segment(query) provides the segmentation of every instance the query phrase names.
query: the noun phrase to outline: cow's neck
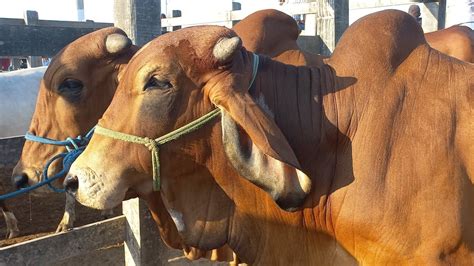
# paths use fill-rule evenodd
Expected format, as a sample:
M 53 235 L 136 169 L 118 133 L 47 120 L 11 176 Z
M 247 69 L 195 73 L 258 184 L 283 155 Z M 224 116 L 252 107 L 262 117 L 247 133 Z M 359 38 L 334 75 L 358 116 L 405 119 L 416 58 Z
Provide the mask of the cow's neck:
M 338 114 L 335 106 L 334 85 L 332 79 L 333 73 L 327 66 L 320 69 L 297 68 L 276 63 L 263 58 L 255 84 L 251 91 L 252 96 L 263 105 L 264 102 L 273 114 L 277 123 L 293 148 L 304 171 L 310 175 L 313 180 L 313 192 L 308 198 L 303 211 L 291 213 L 281 210 L 267 194 L 240 176 L 228 161 L 223 148 L 220 123 L 213 124 L 210 143 L 196 141 L 195 151 L 212 151 L 212 153 L 189 154 L 194 160 L 208 169 L 216 182 L 216 191 L 223 190 L 234 206 L 219 206 L 224 210 L 231 210 L 228 217 L 227 242 L 245 262 L 260 264 L 271 264 L 285 262 L 289 263 L 306 264 L 317 262 L 324 264 L 332 263 L 334 258 L 346 257 L 344 250 L 334 241 L 332 219 L 327 202 L 333 185 L 341 183 L 334 180 L 334 169 L 342 146 L 337 145 L 342 141 L 340 131 L 333 125 L 338 123 Z M 210 248 L 203 242 L 216 236 L 204 230 L 200 236 L 186 235 L 190 244 L 198 244 L 200 248 Z M 293 248 L 281 250 L 281 243 L 292 243 Z M 203 138 L 210 132 L 199 131 Z M 211 199 L 209 202 L 226 202 Z M 307 249 L 316 245 L 317 249 Z M 218 220 L 207 218 L 215 223 Z M 278 249 L 278 256 L 274 255 Z M 197 185 L 192 189 L 196 190 Z
M 349 98 L 342 95 L 350 92 L 351 88 L 345 89 L 351 81 L 336 77 L 335 71 L 327 64 L 319 68 L 296 67 L 282 64 L 263 57 L 254 87 L 250 91 L 253 96 L 261 105 L 265 104 L 273 114 L 275 121 L 286 137 L 299 161 L 303 171 L 309 175 L 313 182 L 313 198 L 320 207 L 324 208 L 327 196 L 341 184 L 345 182 L 336 178 L 347 178 L 339 176 L 335 173 L 336 165 L 351 158 L 349 137 L 356 124 L 352 115 L 353 103 L 343 101 Z
M 330 208 L 328 204 L 331 191 L 344 182 L 335 180 L 335 166 L 340 156 L 345 156 L 343 145 L 346 138 L 334 124 L 338 125 L 338 112 L 335 104 L 336 98 L 334 91 L 333 71 L 326 66 L 320 69 L 298 68 L 281 64 L 262 58 L 258 75 L 250 92 L 256 101 L 264 108 L 268 108 L 274 116 L 276 122 L 293 148 L 304 171 L 310 175 L 313 180 L 313 192 L 308 198 L 303 211 L 292 213 L 281 210 L 267 194 L 240 176 L 230 164 L 221 164 L 228 159 L 223 150 L 220 136 L 215 136 L 211 145 L 212 159 L 206 163 L 217 183 L 235 204 L 228 232 L 228 243 L 244 261 L 258 264 L 287 263 L 308 264 L 312 262 L 331 263 L 324 260 L 328 258 L 349 258 L 344 251 L 333 239 L 333 227 Z M 291 243 L 299 248 L 281 250 L 281 243 Z M 318 249 L 306 250 L 308 246 L 319 247 Z M 302 254 L 294 254 L 294 250 L 299 250 Z M 275 250 L 280 254 L 275 256 Z
M 309 206 L 302 211 L 292 213 L 284 211 L 278 207 L 268 194 L 240 176 L 230 163 L 226 163 L 227 157 L 222 147 L 220 123 L 217 123 L 214 127 L 211 143 L 212 157 L 204 163 L 211 173 L 218 186 L 217 190 L 223 190 L 233 203 L 231 207 L 221 206 L 222 211 L 232 209 L 228 216 L 227 239 L 228 244 L 244 262 L 259 265 L 273 265 L 277 264 L 288 265 L 330 264 L 341 259 L 352 259 L 345 252 L 343 248 L 338 245 L 324 224 L 326 217 L 318 215 L 318 207 Z M 291 243 L 291 248 L 281 249 L 283 243 Z M 199 235 L 203 238 L 214 238 L 212 231 L 209 235 Z M 205 249 L 207 246 L 198 246 Z M 197 243 L 207 242 L 202 240 Z

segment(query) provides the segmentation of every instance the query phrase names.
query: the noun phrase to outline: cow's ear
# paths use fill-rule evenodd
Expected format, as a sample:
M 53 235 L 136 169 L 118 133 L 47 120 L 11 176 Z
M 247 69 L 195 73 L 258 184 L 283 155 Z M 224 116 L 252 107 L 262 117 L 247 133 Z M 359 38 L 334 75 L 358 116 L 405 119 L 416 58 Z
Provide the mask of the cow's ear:
M 299 169 L 299 163 L 291 147 L 283 134 L 272 118 L 252 99 L 248 93 L 235 90 L 231 93 L 224 93 L 220 92 L 210 91 L 210 97 L 212 102 L 221 108 L 222 114 L 223 145 L 229 160 L 240 175 L 264 190 L 268 193 L 282 209 L 293 211 L 300 207 L 311 190 L 311 179 Z

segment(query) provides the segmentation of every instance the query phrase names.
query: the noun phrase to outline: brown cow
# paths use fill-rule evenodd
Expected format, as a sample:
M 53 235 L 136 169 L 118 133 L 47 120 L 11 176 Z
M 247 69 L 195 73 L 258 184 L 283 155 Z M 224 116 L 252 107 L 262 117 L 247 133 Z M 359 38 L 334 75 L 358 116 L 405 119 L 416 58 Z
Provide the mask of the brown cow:
M 354 23 L 344 34 L 327 65 L 320 68 L 292 67 L 261 57 L 256 79 L 249 91 L 255 57 L 241 46 L 238 37 L 230 30 L 215 26 L 188 28 L 159 37 L 147 45 L 129 63 L 110 106 L 104 114 L 88 147 L 73 165 L 65 182 L 66 187 L 82 204 L 101 209 L 118 205 L 130 187 L 151 204 L 161 194 L 168 210 L 173 213 L 186 244 L 206 249 L 214 248 L 226 243 L 246 262 L 259 265 L 394 264 L 443 264 L 472 265 L 474 253 L 474 149 L 473 102 L 474 66 L 445 56 L 427 45 L 420 27 L 405 12 L 390 10 L 372 14 Z M 114 138 L 130 139 L 124 133 L 155 139 L 181 127 L 214 110 L 217 105 L 222 115 L 190 133 L 161 146 L 159 150 L 161 182 L 161 193 L 152 191 L 152 166 L 150 152 L 146 147 Z M 148 148 L 157 153 L 154 142 L 135 138 L 146 143 Z M 106 129 L 118 130 L 122 135 L 110 135 Z M 282 207 L 295 212 L 282 211 L 277 205 Z
M 116 28 L 106 28 L 84 36 L 71 43 L 64 48 L 55 56 L 47 69 L 41 82 L 36 106 L 29 131 L 36 135 L 60 140 L 65 139 L 69 136 L 77 136 L 85 133 L 91 129 L 109 104 L 117 86 L 116 82 L 118 70 L 128 62 L 137 49 L 126 36 L 124 32 Z M 34 184 L 42 179 L 42 169 L 46 162 L 55 155 L 65 151 L 65 147 L 41 144 L 37 142 L 26 141 L 22 151 L 21 157 L 12 174 L 15 186 L 20 187 Z M 64 215 L 56 231 L 65 231 L 73 227 L 73 223 L 75 218 L 74 199 L 66 195 L 66 205 Z M 56 163 L 49 169 L 49 176 L 61 171 L 60 165 Z M 44 187 L 33 192 L 38 193 L 50 192 Z
M 111 99 L 116 88 L 118 71 L 125 65 L 136 50 L 135 47 L 124 46 L 123 52 L 111 54 L 103 50 L 109 35 L 113 33 L 124 33 L 116 29 L 105 29 L 90 34 L 75 41 L 69 45 L 58 54 L 50 65 L 41 86 L 39 99 L 30 131 L 38 135 L 51 138 L 64 139 L 68 136 L 84 135 L 97 121 L 97 117 L 101 116 Z M 297 65 L 315 65 L 320 63 L 318 56 L 300 51 L 296 44 L 299 31 L 295 21 L 289 16 L 281 12 L 273 10 L 262 10 L 252 14 L 236 25 L 236 31 L 242 33 L 242 38 L 254 49 L 259 49 L 260 52 L 277 56 L 277 61 L 281 58 L 285 62 Z M 26 182 L 31 184 L 39 182 L 42 165 L 53 156 L 63 151 L 61 147 L 50 146 L 32 142 L 26 142 L 21 159 L 13 174 L 16 178 L 17 187 Z M 77 91 L 75 96 L 80 98 L 79 102 L 70 101 L 54 88 L 68 79 L 84 85 L 88 93 Z M 165 239 L 166 243 L 175 248 L 181 248 L 180 240 L 176 240 L 174 223 L 170 223 L 169 215 L 165 212 L 160 218 L 161 221 L 159 225 L 162 235 L 169 235 Z M 218 250 L 206 254 L 198 250 L 185 248 L 188 258 L 197 259 L 203 256 L 214 257 L 220 260 L 227 260 L 232 259 L 232 254 Z M 57 231 L 64 231 L 73 227 L 74 215 L 74 202 L 67 197 L 66 211 Z M 50 169 L 50 175 L 56 173 L 59 169 Z M 97 50 L 89 51 L 84 47 L 92 47 Z M 47 115 L 46 114 L 57 113 L 62 116 Z M 64 68 L 63 72 L 58 73 L 54 71 Z M 259 33 L 268 37 L 258 38 Z M 274 34 L 276 28 L 279 35 Z M 97 73 L 96 68 L 103 72 Z M 251 32 L 247 29 L 256 29 Z
M 64 139 L 70 136 L 83 135 L 97 123 L 98 119 L 103 113 L 112 99 L 117 86 L 118 74 L 138 49 L 131 42 L 123 31 L 117 28 L 106 28 L 81 37 L 68 45 L 55 56 L 46 71 L 40 86 L 38 100 L 29 131 L 36 135 L 43 136 L 54 139 Z M 36 142 L 26 141 L 23 149 L 21 158 L 14 170 L 13 177 L 19 176 L 22 178 L 16 178 L 16 184 L 19 188 L 25 182 L 31 185 L 41 180 L 41 170 L 46 161 L 55 155 L 64 151 L 65 147 L 48 145 Z M 189 259 L 198 259 L 202 256 L 214 257 L 218 260 L 233 261 L 232 252 L 227 248 L 206 253 L 189 247 L 184 247 L 169 214 L 161 206 L 159 230 L 164 242 L 171 247 L 185 250 Z M 72 229 L 75 218 L 75 199 L 66 193 L 65 212 L 56 232 Z M 49 171 L 51 175 L 60 171 L 60 165 L 55 164 Z M 51 191 L 45 188 L 35 193 L 46 193 Z
M 435 49 L 450 56 L 466 62 L 474 63 L 474 31 L 470 28 L 466 26 L 455 25 L 446 29 L 441 30 L 428 33 L 425 34 L 425 38 L 430 46 Z

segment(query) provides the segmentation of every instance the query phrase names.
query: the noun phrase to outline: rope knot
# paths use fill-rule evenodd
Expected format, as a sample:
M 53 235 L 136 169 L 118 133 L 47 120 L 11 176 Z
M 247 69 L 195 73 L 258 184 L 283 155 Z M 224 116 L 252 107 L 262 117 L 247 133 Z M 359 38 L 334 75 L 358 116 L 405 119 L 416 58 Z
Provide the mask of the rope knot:
M 143 137 L 144 145 L 151 151 L 157 151 L 158 149 L 158 143 L 153 139 L 146 137 L 144 139 Z

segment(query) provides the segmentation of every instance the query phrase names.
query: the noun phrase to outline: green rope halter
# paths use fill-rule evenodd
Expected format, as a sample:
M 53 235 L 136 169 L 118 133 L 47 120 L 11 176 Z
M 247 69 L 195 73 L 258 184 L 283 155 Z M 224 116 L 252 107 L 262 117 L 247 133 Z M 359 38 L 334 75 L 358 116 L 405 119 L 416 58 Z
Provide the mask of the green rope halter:
M 147 147 L 151 153 L 152 157 L 153 179 L 153 191 L 160 191 L 160 173 L 159 150 L 159 146 L 176 139 L 184 135 L 192 132 L 198 129 L 217 116 L 221 113 L 219 108 L 217 108 L 191 122 L 156 139 L 152 139 L 147 137 L 141 137 L 120 132 L 105 128 L 99 125 L 96 126 L 94 133 L 131 143 L 141 144 Z M 259 59 L 258 55 L 253 54 L 253 69 L 251 82 L 249 88 L 251 87 L 256 77 L 257 71 L 258 71 Z

